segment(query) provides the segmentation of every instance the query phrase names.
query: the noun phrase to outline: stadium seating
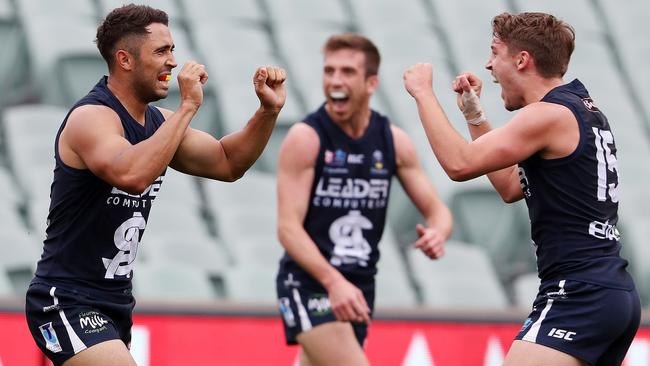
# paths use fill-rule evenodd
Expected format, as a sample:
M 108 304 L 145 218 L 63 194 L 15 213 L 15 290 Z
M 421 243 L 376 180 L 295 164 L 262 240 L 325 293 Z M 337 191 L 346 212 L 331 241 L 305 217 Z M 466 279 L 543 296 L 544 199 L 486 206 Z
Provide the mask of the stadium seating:
M 26 236 L 21 230 L 5 230 L 0 233 L 0 250 L 3 254 L 0 258 L 0 272 L 3 272 L 9 279 L 15 294 L 20 295 L 24 294 L 33 276 L 36 264 L 40 256 L 42 247 L 37 238 Z
M 625 226 L 621 226 L 621 243 L 623 247 L 622 252 L 627 253 L 627 259 L 630 260 L 631 266 L 629 269 L 635 280 L 638 290 L 644 304 L 650 303 L 650 266 L 648 266 L 650 258 L 650 254 L 647 249 L 648 238 L 650 235 L 650 228 L 648 225 L 650 218 L 646 215 L 635 217 L 624 222 Z
M 24 203 L 27 207 L 30 225 L 40 228 L 37 232 L 44 233 L 44 225 L 49 203 L 50 185 L 52 181 L 54 165 L 54 142 L 56 133 L 65 116 L 66 111 L 58 107 L 45 105 L 24 105 L 8 108 L 3 116 L 4 129 L 6 133 L 9 161 Z M 42 226 L 35 223 L 42 223 Z
M 59 8 L 58 4 L 46 1 L 19 1 L 20 17 L 25 33 L 29 58 L 32 68 L 30 73 L 35 80 L 35 87 L 41 100 L 47 103 L 64 105 L 67 101 L 62 98 L 67 95 L 79 95 L 73 91 L 65 91 L 61 94 L 61 88 L 59 84 L 57 64 L 64 58 L 73 57 L 82 57 L 86 59 L 97 59 L 98 52 L 93 42 L 96 34 L 96 23 L 94 7 L 87 8 L 81 4 L 91 4 L 91 1 L 78 1 L 63 2 L 61 8 L 72 7 L 71 11 L 60 11 L 52 9 L 51 14 L 44 10 L 51 8 Z M 101 75 L 89 75 L 85 73 L 79 73 L 79 79 L 88 82 L 86 91 L 94 85 Z M 36 3 L 43 3 L 43 8 L 37 6 L 31 7 Z M 63 38 L 66 42 L 60 42 Z M 77 9 L 74 5 L 79 5 Z
M 508 304 L 508 300 L 485 250 L 481 247 L 465 243 L 451 241 L 446 244 L 445 255 L 443 259 L 433 262 L 427 257 L 420 253 L 410 252 L 408 257 L 420 290 L 423 294 L 424 304 L 434 308 L 446 308 L 463 309 L 480 308 L 484 310 L 504 309 Z
M 15 296 L 14 293 L 11 283 L 9 279 L 6 274 L 2 271 L 0 271 L 0 298 L 11 298 Z
M 178 1 L 174 0 L 147 0 L 146 5 L 156 8 L 165 10 L 168 15 L 170 22 L 184 22 L 184 12 Z M 103 18 L 103 16 L 115 8 L 116 8 L 129 3 L 122 0 L 98 0 L 99 6 L 99 19 Z
M 257 0 L 218 1 L 208 0 L 192 0 L 183 2 L 184 8 L 188 18 L 192 20 L 190 26 L 203 23 L 219 23 L 223 21 L 229 22 L 252 23 L 260 24 L 266 21 L 266 17 L 259 5 Z M 206 47 L 209 45 L 199 42 L 200 48 Z
M 20 102 L 27 92 L 29 85 L 27 79 L 28 67 L 26 45 L 23 32 L 12 2 L 9 0 L 0 0 L 0 43 L 3 47 L 3 61 L 0 65 L 0 108 L 13 102 Z
M 184 295 L 193 300 L 223 299 L 266 304 L 275 303 L 275 270 L 283 250 L 276 237 L 275 172 L 279 147 L 290 126 L 323 103 L 321 46 L 331 34 L 354 30 L 371 37 L 381 51 L 380 86 L 371 104 L 409 134 L 425 169 L 443 200 L 451 206 L 455 219 L 454 240 L 447 244 L 447 256 L 435 262 L 408 247 L 416 238 L 414 226 L 423 219 L 395 180 L 377 279 L 377 307 L 425 305 L 434 308 L 465 307 L 497 309 L 512 305 L 529 308 L 537 287 L 529 228 L 522 201 L 514 206 L 503 204 L 484 177 L 462 183 L 452 182 L 438 164 L 421 127 L 415 104 L 403 88 L 402 73 L 415 62 L 432 62 L 434 69 L 434 85 L 439 99 L 455 128 L 466 138 L 470 138 L 449 84 L 459 71 L 472 71 L 484 80 L 482 100 L 490 123 L 498 128 L 513 116 L 503 108 L 500 85 L 491 85 L 489 72 L 483 68 L 489 55 L 491 17 L 503 11 L 550 11 L 573 25 L 577 35 L 576 48 L 565 81 L 577 77 L 584 82 L 599 107 L 608 116 L 615 135 L 621 189 L 620 220 L 623 248 L 645 304 L 650 304 L 650 270 L 643 246 L 647 234 L 650 176 L 650 126 L 648 106 L 650 74 L 646 65 L 650 50 L 644 25 L 650 13 L 648 0 L 627 0 L 625 4 L 604 0 L 487 0 L 483 1 L 413 0 L 332 0 L 318 3 L 299 0 L 151 0 L 146 3 L 168 11 L 179 71 L 185 61 L 193 58 L 205 64 L 210 74 L 203 105 L 191 125 L 218 137 L 243 128 L 259 104 L 250 82 L 257 65 L 280 65 L 288 70 L 288 98 L 268 146 L 261 158 L 241 180 L 231 183 L 197 180 L 169 169 L 144 235 L 134 278 L 138 299 L 174 300 Z M 111 9 L 123 4 L 117 0 L 0 0 L 0 42 L 4 49 L 0 75 L 0 203 L 0 242 L 13 243 L 0 259 L 0 297 L 23 293 L 39 255 L 49 202 L 49 184 L 52 179 L 54 136 L 69 106 L 88 91 L 107 70 L 93 42 L 98 21 Z M 173 78 L 168 97 L 156 104 L 175 111 L 181 100 L 177 82 Z
M 537 273 L 528 273 L 518 277 L 514 282 L 513 286 L 514 290 L 514 305 L 522 309 L 528 309 L 532 308 L 533 301 L 535 300 L 539 288 L 540 282 Z
M 137 263 L 134 269 L 133 280 L 133 294 L 139 299 L 163 301 L 187 302 L 206 301 L 213 300 L 217 297 L 218 291 L 204 272 L 197 268 L 180 263 L 176 261 L 170 262 L 161 262 L 157 261 L 152 263 Z
M 388 226 L 384 231 L 382 238 L 379 244 L 380 257 L 376 279 L 375 307 L 379 309 L 395 307 L 403 307 L 415 306 L 418 302 L 413 281 L 408 270 L 405 254 L 399 244 L 395 239 L 391 229 Z
M 495 268 L 501 282 L 508 287 L 517 276 L 535 270 L 535 255 L 533 246 L 530 238 L 529 219 L 523 202 L 519 202 L 509 205 L 505 204 L 492 188 L 456 191 L 450 202 L 450 206 L 454 219 L 456 229 L 453 236 L 459 240 L 481 246 L 485 249 Z
M 304 29 L 313 28 L 321 28 L 330 26 L 334 28 L 344 29 L 349 27 L 351 20 L 342 0 L 333 0 L 325 2 L 307 2 L 300 0 L 264 0 L 264 7 L 268 12 L 268 17 L 271 23 L 275 28 L 279 28 L 289 24 L 301 24 Z

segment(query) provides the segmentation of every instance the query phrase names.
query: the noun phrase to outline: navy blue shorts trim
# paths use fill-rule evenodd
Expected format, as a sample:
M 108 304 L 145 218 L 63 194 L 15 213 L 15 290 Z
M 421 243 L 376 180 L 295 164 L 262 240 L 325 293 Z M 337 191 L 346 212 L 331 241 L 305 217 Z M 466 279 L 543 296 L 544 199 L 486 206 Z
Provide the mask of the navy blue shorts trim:
M 605 366 L 621 364 L 639 327 L 641 307 L 639 297 L 635 289 L 629 290 L 608 288 L 583 282 L 568 280 L 548 281 L 541 284 L 539 292 L 533 304 L 533 310 L 524 324 L 516 339 L 547 346 L 578 358 L 592 365 Z
M 128 347 L 131 341 L 132 311 L 136 301 L 130 296 L 131 300 L 125 303 L 109 302 L 92 297 L 88 294 L 81 291 L 60 288 L 42 283 L 32 283 L 29 288 L 26 295 L 26 315 L 28 327 L 39 349 L 56 365 L 60 365 L 73 356 L 89 347 L 108 340 L 121 339 Z
M 277 279 L 277 286 L 278 304 L 284 327 L 286 343 L 289 345 L 294 345 L 298 344 L 296 337 L 301 333 L 309 330 L 319 325 L 337 321 L 336 317 L 331 308 L 328 296 L 325 290 L 317 288 L 320 286 L 306 286 L 298 281 L 287 280 L 287 275 L 279 275 Z M 363 347 L 368 331 L 368 325 L 364 323 L 357 323 L 351 322 L 357 341 Z M 363 291 L 367 304 L 372 308 L 374 303 L 374 293 L 369 291 Z

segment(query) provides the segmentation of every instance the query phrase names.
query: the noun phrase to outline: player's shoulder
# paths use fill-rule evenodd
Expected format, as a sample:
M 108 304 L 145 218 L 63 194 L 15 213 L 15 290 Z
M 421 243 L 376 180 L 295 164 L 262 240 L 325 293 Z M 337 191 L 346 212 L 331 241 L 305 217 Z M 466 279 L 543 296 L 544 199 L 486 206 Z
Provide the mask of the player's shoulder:
M 314 159 L 320 148 L 320 139 L 318 134 L 314 128 L 307 124 L 302 122 L 296 123 L 290 128 L 285 137 L 280 150 L 280 158 L 286 158 L 304 160 L 308 161 Z
M 78 131 L 85 130 L 103 130 L 108 129 L 110 130 L 121 131 L 122 127 L 119 115 L 110 107 L 103 105 L 88 104 L 75 107 L 70 113 L 66 122 L 65 129 Z
M 170 116 L 174 113 L 175 113 L 174 111 L 164 108 L 156 106 L 153 106 L 153 108 L 157 109 L 163 116 L 165 120 L 169 119 Z
M 571 120 L 575 120 L 573 113 L 566 105 L 543 101 L 539 102 L 531 103 L 520 110 L 513 119 L 513 121 L 524 121 L 529 124 L 534 124 L 540 126 L 540 127 L 549 126 Z
M 286 138 L 301 140 L 306 139 L 312 142 L 317 141 L 319 138 L 318 133 L 315 128 L 311 125 L 305 122 L 301 121 L 296 123 L 292 125 L 287 134 Z

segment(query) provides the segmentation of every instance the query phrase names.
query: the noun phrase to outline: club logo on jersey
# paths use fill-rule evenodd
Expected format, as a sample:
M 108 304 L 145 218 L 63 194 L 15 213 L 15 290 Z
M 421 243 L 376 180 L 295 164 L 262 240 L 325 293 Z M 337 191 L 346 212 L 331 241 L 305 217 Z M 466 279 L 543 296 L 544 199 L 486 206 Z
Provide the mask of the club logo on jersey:
M 367 267 L 370 254 L 372 250 L 370 245 L 363 235 L 363 230 L 371 230 L 373 226 L 372 222 L 367 218 L 361 215 L 361 212 L 357 210 L 351 210 L 348 214 L 337 219 L 332 223 L 329 229 L 329 236 L 334 245 L 330 262 L 334 266 L 338 267 L 342 265 L 357 264 L 362 267 Z
M 586 108 L 591 112 L 600 112 L 593 102 L 592 98 L 583 98 L 581 99 Z
M 114 243 L 118 250 L 118 252 L 112 259 L 108 258 L 102 258 L 103 263 L 106 270 L 104 278 L 108 279 L 112 279 L 116 276 L 123 276 L 130 277 L 132 269 L 136 256 L 141 234 L 144 230 L 146 226 L 146 221 L 140 212 L 135 212 L 132 218 L 128 219 L 115 230 L 114 237 Z
M 331 313 L 331 305 L 328 297 L 324 294 L 316 294 L 308 299 L 307 308 L 311 315 L 316 316 L 322 316 Z
M 295 318 L 293 311 L 290 306 L 290 301 L 288 297 L 281 297 L 278 301 L 279 309 L 288 328 L 289 327 L 293 327 L 296 325 Z
M 339 149 L 338 149 L 334 152 L 333 152 L 329 150 L 325 150 L 324 159 L 324 161 L 326 165 L 335 166 L 344 166 L 346 161 L 346 154 L 343 150 Z
M 106 324 L 108 324 L 108 321 L 104 319 L 100 313 L 93 311 L 88 312 L 83 312 L 79 314 L 79 320 L 81 328 L 86 334 L 93 333 L 98 333 L 107 329 Z
M 52 322 L 50 322 L 39 326 L 39 331 L 40 329 L 42 335 L 46 342 L 46 348 L 52 352 L 57 353 L 62 351 L 62 348 L 60 344 L 56 333 L 52 325 Z
M 384 159 L 382 151 L 378 150 L 373 151 L 372 160 L 372 165 L 370 169 L 371 173 L 376 174 L 387 174 L 387 170 L 385 168 Z
M 518 167 L 518 172 L 520 183 L 521 188 L 526 198 L 530 198 L 532 194 L 531 194 L 529 186 L 529 182 L 525 172 L 524 168 L 520 167 Z

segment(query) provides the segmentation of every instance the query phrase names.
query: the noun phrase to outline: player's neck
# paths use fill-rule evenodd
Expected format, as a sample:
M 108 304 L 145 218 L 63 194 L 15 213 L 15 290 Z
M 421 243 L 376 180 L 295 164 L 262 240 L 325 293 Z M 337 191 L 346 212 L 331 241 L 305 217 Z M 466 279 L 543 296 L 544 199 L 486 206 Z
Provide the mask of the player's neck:
M 345 119 L 332 118 L 333 122 L 339 126 L 346 134 L 352 138 L 357 139 L 363 136 L 366 130 L 369 125 L 371 112 L 369 107 L 363 108 L 356 113 Z
M 539 76 L 527 84 L 532 86 L 525 88 L 524 99 L 526 105 L 538 102 L 549 92 L 553 89 L 564 84 L 564 80 L 560 77 L 554 78 L 543 78 Z
M 140 101 L 135 94 L 134 90 L 126 80 L 120 80 L 120 78 L 115 76 L 109 76 L 107 84 L 108 88 L 116 97 L 125 108 L 134 120 L 143 125 L 145 122 L 145 113 L 147 104 Z

